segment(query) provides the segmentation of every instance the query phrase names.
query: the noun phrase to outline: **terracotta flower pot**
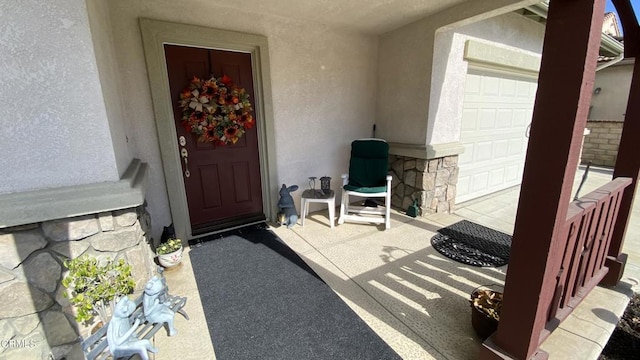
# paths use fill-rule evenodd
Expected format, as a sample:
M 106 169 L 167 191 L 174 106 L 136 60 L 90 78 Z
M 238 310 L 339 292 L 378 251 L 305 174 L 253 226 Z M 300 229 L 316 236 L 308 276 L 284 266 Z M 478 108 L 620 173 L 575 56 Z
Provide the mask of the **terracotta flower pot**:
M 179 265 L 182 259 L 183 249 L 181 246 L 181 248 L 173 252 L 165 254 L 158 254 L 158 261 L 160 265 L 166 268 L 170 268 Z

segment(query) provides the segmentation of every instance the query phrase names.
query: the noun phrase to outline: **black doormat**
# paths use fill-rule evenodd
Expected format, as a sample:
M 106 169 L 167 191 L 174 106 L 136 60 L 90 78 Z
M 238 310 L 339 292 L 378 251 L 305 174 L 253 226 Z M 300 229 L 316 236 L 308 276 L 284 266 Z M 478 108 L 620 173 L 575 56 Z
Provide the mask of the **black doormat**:
M 320 279 L 314 271 L 273 233 L 264 229 L 245 230 L 241 232 L 215 236 L 215 240 L 193 244 L 190 256 L 217 360 L 262 359 L 295 360 L 310 359 L 401 359 L 398 355 Z
M 466 220 L 461 221 L 437 231 L 439 233 L 432 237 L 431 243 L 438 252 L 447 257 L 462 263 L 480 267 L 498 267 L 507 264 L 509 259 L 511 243 L 511 236 L 507 234 L 500 232 Z

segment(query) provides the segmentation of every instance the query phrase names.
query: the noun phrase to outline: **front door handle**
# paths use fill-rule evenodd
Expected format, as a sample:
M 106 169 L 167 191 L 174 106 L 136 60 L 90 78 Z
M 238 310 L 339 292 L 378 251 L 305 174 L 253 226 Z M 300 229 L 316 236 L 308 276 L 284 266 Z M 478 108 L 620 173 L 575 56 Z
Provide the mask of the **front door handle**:
M 183 160 L 185 165 L 185 169 L 184 173 L 185 177 L 189 178 L 190 176 L 190 172 L 188 166 L 188 153 L 187 149 L 183 147 L 182 149 L 181 147 L 181 156 Z

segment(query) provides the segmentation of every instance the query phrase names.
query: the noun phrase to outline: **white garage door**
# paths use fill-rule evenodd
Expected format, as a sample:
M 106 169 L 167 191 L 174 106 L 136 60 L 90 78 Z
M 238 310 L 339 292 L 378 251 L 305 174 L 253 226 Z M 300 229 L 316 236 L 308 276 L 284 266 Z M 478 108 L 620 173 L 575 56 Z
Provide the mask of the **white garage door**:
M 485 70 L 470 69 L 466 78 L 461 134 L 461 140 L 466 151 L 459 156 L 459 175 L 456 200 L 458 203 L 469 200 L 516 185 L 521 182 L 528 139 L 526 132 L 531 120 L 537 85 L 536 79 L 504 74 Z

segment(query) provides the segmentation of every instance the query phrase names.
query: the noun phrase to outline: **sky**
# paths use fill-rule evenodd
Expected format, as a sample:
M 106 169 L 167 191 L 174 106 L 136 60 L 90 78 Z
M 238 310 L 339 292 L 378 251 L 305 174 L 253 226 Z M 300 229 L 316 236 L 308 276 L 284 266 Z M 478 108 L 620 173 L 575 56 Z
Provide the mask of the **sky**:
M 640 17 L 640 0 L 631 0 L 631 4 L 637 17 Z M 615 12 L 617 16 L 617 13 L 611 1 L 612 0 L 606 0 L 605 10 L 605 14 L 607 12 Z M 622 32 L 623 30 L 619 21 L 621 31 Z M 619 16 L 618 15 L 618 20 L 619 20 Z
M 638 16 L 640 8 L 640 0 L 631 0 L 631 3 L 635 13 L 636 13 L 636 16 Z M 611 1 L 612 0 L 608 0 L 606 1 L 605 12 L 609 12 L 614 11 L 615 13 L 615 9 Z

